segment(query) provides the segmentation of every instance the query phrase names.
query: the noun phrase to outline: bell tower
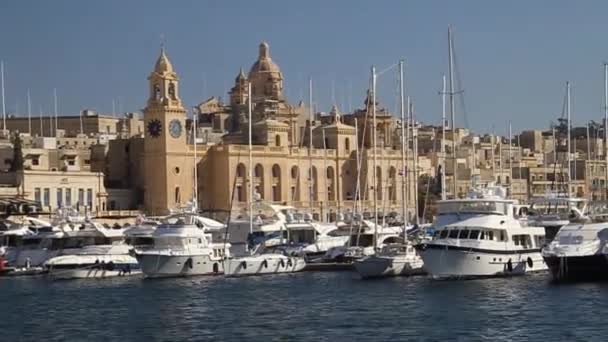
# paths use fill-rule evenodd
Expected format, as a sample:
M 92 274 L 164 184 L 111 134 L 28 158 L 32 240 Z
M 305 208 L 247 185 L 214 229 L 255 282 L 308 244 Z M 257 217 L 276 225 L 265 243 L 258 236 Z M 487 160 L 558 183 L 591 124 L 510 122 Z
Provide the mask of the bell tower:
M 171 209 L 179 206 L 192 198 L 193 168 L 193 161 L 189 156 L 185 128 L 186 112 L 179 96 L 179 79 L 163 47 L 160 54 L 153 70 L 148 78 L 149 84 L 149 96 L 144 113 L 145 136 L 144 141 L 145 190 L 144 201 L 147 212 L 154 214 L 166 214 Z

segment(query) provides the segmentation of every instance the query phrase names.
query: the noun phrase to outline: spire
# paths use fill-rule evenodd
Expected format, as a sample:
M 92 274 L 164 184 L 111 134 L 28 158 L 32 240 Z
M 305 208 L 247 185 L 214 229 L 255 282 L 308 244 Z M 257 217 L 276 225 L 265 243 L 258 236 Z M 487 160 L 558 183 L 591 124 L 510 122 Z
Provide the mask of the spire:
M 236 83 L 239 83 L 246 80 L 246 76 L 245 76 L 243 68 L 241 66 L 240 71 L 236 78 Z
M 155 72 L 162 74 L 162 73 L 169 72 L 173 72 L 173 68 L 171 63 L 165 52 L 165 50 L 164 46 L 161 46 L 161 52 L 159 57 L 155 65 Z
M 330 111 L 330 115 L 332 116 L 334 124 L 335 123 L 339 123 L 341 119 L 341 115 L 337 106 L 338 105 L 333 105 Z
M 259 49 L 259 59 L 266 59 L 270 58 L 269 50 L 269 46 L 267 42 L 264 41 L 260 44 Z

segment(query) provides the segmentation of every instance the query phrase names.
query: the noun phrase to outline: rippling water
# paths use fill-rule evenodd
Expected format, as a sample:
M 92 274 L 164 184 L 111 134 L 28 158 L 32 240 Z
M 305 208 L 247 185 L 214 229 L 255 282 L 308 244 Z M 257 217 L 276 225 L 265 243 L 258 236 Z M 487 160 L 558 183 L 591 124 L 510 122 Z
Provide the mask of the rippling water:
M 534 340 L 606 340 L 608 331 L 608 284 L 552 284 L 547 273 L 515 278 L 459 281 L 435 281 L 422 277 L 361 281 L 353 272 L 306 273 L 237 279 L 225 279 L 220 277 L 152 280 L 139 278 L 47 282 L 46 278 L 0 278 L 0 341 L 33 340 L 62 341 L 67 340 L 110 341 L 119 339 L 148 341 L 203 340 L 291 341 L 398 340 L 489 340 L 493 341 Z

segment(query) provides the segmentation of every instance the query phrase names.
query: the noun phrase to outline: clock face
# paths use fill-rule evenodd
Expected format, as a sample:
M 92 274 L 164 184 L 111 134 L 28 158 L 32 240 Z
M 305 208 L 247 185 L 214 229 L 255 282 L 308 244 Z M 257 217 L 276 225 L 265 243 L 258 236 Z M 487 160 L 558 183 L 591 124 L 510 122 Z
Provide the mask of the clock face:
M 182 130 L 182 126 L 180 121 L 176 119 L 173 119 L 169 124 L 169 129 L 170 135 L 174 138 L 179 138 L 181 134 Z
M 158 119 L 154 119 L 149 122 L 147 126 L 148 132 L 150 136 L 155 138 L 160 136 L 162 128 L 162 124 L 161 123 Z

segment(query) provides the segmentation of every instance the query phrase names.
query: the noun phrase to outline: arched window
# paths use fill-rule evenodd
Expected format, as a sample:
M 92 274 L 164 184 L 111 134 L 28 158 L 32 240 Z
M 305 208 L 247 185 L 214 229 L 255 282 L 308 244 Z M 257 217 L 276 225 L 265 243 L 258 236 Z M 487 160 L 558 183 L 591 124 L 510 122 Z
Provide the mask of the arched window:
M 311 183 L 312 191 L 312 196 L 311 196 L 314 201 L 318 201 L 318 179 L 317 168 L 313 166 L 309 171 L 309 177 L 310 175 L 309 181 L 313 183 Z
M 277 202 L 281 201 L 281 193 L 282 189 L 281 178 L 281 172 L 280 167 L 278 164 L 274 164 L 272 168 L 272 201 Z
M 350 151 L 350 142 L 349 138 L 345 138 L 345 149 L 346 151 Z
M 254 186 L 255 192 L 260 196 L 260 200 L 265 198 L 264 193 L 264 174 L 263 167 L 261 164 L 257 164 L 254 169 Z M 255 195 L 254 198 L 255 200 Z
M 155 84 L 154 87 L 153 92 L 154 90 L 154 99 L 159 100 L 160 100 L 161 96 L 161 91 L 160 86 L 159 84 Z
M 377 200 L 382 200 L 383 198 L 383 192 L 382 175 L 382 171 L 381 167 L 376 167 L 376 180 L 375 189 L 377 196 Z
M 300 199 L 300 185 L 299 174 L 299 170 L 297 166 L 293 166 L 291 169 L 291 176 L 290 189 L 291 201 L 299 201 Z
M 327 178 L 327 200 L 330 201 L 335 201 L 335 174 L 333 166 L 329 166 L 326 171 Z
M 172 81 L 169 85 L 168 92 L 169 95 L 172 100 L 176 100 L 176 94 L 175 85 Z
M 392 165 L 389 170 L 389 191 L 388 195 L 390 201 L 394 202 L 397 200 L 396 191 L 397 186 L 396 175 L 396 168 Z
M 236 186 L 237 200 L 240 202 L 246 202 L 247 200 L 246 195 L 247 187 L 246 182 L 247 176 L 245 164 L 241 163 L 237 166 L 237 179 Z
M 181 203 L 181 198 L 180 189 L 181 188 L 177 187 L 175 189 L 175 203 Z

